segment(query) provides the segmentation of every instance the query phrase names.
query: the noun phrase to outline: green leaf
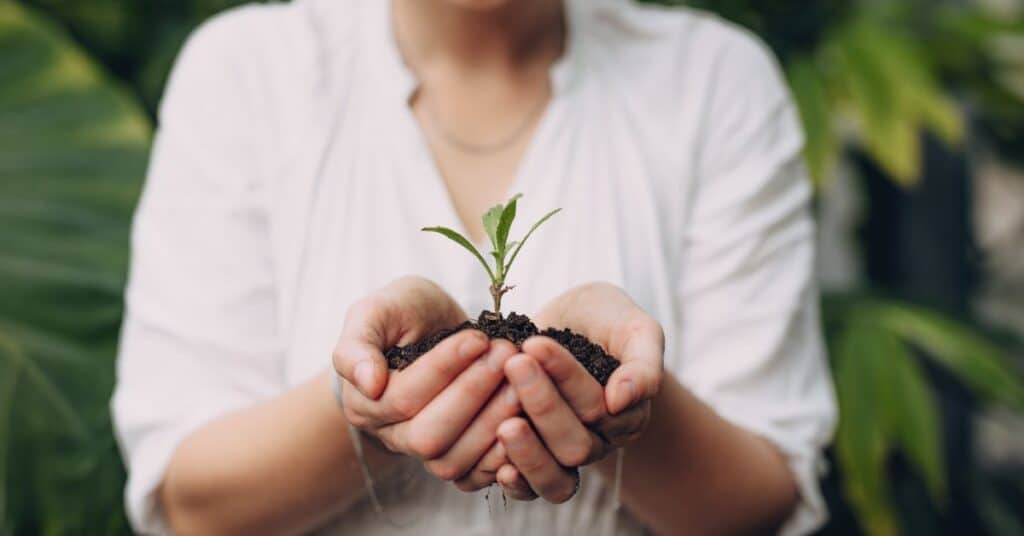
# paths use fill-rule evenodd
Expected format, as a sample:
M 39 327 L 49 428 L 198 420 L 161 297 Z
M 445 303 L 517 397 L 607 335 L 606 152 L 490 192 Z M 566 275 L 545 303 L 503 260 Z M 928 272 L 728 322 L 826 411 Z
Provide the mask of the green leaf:
M 19 372 L 19 366 L 18 362 L 10 358 L 16 350 L 10 342 L 0 339 L 0 439 L 10 437 L 10 424 L 13 419 L 15 389 L 17 385 Z M 8 489 L 7 462 L 9 457 L 7 441 L 0 440 L 0 520 L 7 520 Z M 0 531 L 5 527 L 1 524 Z
M 937 504 L 944 505 L 947 497 L 947 487 L 941 438 L 940 423 L 937 407 L 923 371 L 903 343 L 888 331 L 882 330 L 877 336 L 890 346 L 890 373 L 899 396 L 892 407 L 893 419 L 891 430 L 910 463 L 922 476 L 932 498 Z
M 502 204 L 497 204 L 485 212 L 482 218 L 483 226 L 486 233 L 491 242 L 494 251 L 501 252 L 501 244 L 498 238 L 498 228 L 500 223 L 501 215 L 503 214 L 504 208 Z
M 921 166 L 921 152 L 916 123 L 913 116 L 900 100 L 898 85 L 901 81 L 891 79 L 890 74 L 883 66 L 875 48 L 870 45 L 873 39 L 881 39 L 870 23 L 855 23 L 843 33 L 838 48 L 841 63 L 838 67 L 860 129 L 861 140 L 868 153 L 899 183 L 906 186 L 912 185 L 918 180 Z
M 553 210 L 545 215 L 532 226 L 524 237 L 519 242 L 511 257 L 504 268 L 504 272 L 507 274 L 518 254 L 527 240 L 538 227 L 562 209 L 560 208 Z
M 929 311 L 873 299 L 855 298 L 840 302 L 830 301 L 830 352 L 834 358 L 834 369 L 841 416 L 836 438 L 837 457 L 843 476 L 844 493 L 868 533 L 892 534 L 898 527 L 891 503 L 886 463 L 892 449 L 899 449 L 924 482 L 934 502 L 941 508 L 948 501 L 948 485 L 941 439 L 941 422 L 935 398 L 916 354 L 909 351 L 908 344 L 919 346 L 929 357 L 963 367 L 961 360 L 982 358 L 982 363 L 1003 365 L 1001 355 L 995 347 L 964 326 Z M 1015 401 L 1021 375 L 999 365 L 994 369 L 983 366 L 981 374 L 974 372 L 968 385 L 995 384 L 1005 388 L 996 397 L 1002 401 Z M 999 379 L 1000 374 L 1010 378 L 1009 382 Z M 940 352 L 943 356 L 933 357 L 932 352 Z
M 116 84 L 59 28 L 46 18 L 16 2 L 0 0 L 0 400 L 0 450 L 1 530 L 47 534 L 104 533 L 100 527 L 125 527 L 122 500 L 124 472 L 111 431 L 109 404 L 114 378 L 114 358 L 121 316 L 131 217 L 144 175 L 152 128 L 135 97 Z
M 873 48 L 882 68 L 888 73 L 889 79 L 893 81 L 900 105 L 911 116 L 920 129 L 928 128 L 949 145 L 955 145 L 962 139 L 964 127 L 962 114 L 955 103 L 949 98 L 933 74 L 927 55 L 921 51 L 919 45 L 911 40 L 891 33 L 884 33 L 869 40 L 869 45 Z
M 522 194 L 516 194 L 507 202 L 503 211 L 502 211 L 499 224 L 497 228 L 497 241 L 498 245 L 497 250 L 503 259 L 506 251 L 512 246 L 507 245 L 509 232 L 516 215 L 517 205 L 517 200 L 522 197 Z
M 877 20 L 867 17 L 854 18 L 841 30 L 830 45 L 837 87 L 848 99 L 848 109 L 858 125 L 860 141 L 868 153 L 895 181 L 904 186 L 912 186 L 919 180 L 922 169 L 921 133 L 927 129 L 949 144 L 956 144 L 963 136 L 963 118 L 957 106 L 945 93 L 928 61 L 928 57 L 911 36 L 905 35 Z
M 493 282 L 495 277 L 490 267 L 481 254 L 469 240 L 457 232 L 451 229 L 444 227 L 439 226 L 435 227 L 428 227 L 421 229 L 422 231 L 433 232 L 440 234 L 450 239 L 460 245 L 475 256 L 484 267 Z
M 840 409 L 840 417 L 835 444 L 837 459 L 842 472 L 843 492 L 867 533 L 882 536 L 895 534 L 897 525 L 885 471 L 886 457 L 889 445 L 887 434 L 888 423 L 882 416 L 886 401 L 896 397 L 890 384 L 884 381 L 884 357 L 875 344 L 874 330 L 859 322 L 850 322 L 840 335 L 834 349 L 836 390 Z
M 787 75 L 805 132 L 806 143 L 804 152 L 810 174 L 819 188 L 825 185 L 832 174 L 838 160 L 841 149 L 841 144 L 835 132 L 830 104 L 823 82 L 812 60 L 806 57 L 801 57 L 790 62 L 787 69 Z
M 927 355 L 959 378 L 984 400 L 991 403 L 999 403 L 1017 411 L 1024 411 L 1024 381 L 1020 372 L 1012 367 L 1003 351 L 975 331 L 964 325 L 927 310 L 898 304 L 887 303 L 878 306 L 875 311 L 878 321 L 925 351 Z

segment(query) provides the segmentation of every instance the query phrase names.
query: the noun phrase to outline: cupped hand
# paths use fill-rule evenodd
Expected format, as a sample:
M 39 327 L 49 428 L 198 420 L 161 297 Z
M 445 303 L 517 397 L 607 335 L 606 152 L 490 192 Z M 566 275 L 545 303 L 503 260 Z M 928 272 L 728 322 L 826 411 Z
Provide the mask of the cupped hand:
M 497 427 L 505 419 L 521 411 L 513 392 L 507 385 L 503 387 L 505 361 L 515 353 L 514 345 L 506 341 L 490 341 L 480 331 L 464 330 L 447 338 L 402 371 L 389 371 L 382 351 L 392 346 L 408 344 L 438 330 L 458 324 L 466 319 L 466 315 L 450 296 L 435 284 L 422 278 L 408 277 L 397 280 L 349 308 L 333 357 L 334 368 L 343 379 L 343 403 L 345 416 L 352 425 L 378 439 L 390 450 L 419 458 L 433 475 L 450 480 L 459 478 L 481 460 L 493 444 Z M 503 458 L 491 463 L 495 471 Z
M 508 418 L 498 427 L 498 439 L 510 463 L 499 468 L 496 479 L 513 499 L 528 500 L 538 496 L 555 503 L 564 502 L 573 496 L 578 486 L 578 467 L 603 459 L 613 449 L 629 443 L 643 432 L 649 419 L 651 400 L 658 392 L 663 372 L 664 335 L 660 324 L 635 304 L 622 289 L 606 283 L 592 283 L 572 289 L 545 306 L 535 319 L 540 326 L 567 327 L 586 336 L 621 361 L 604 389 L 564 347 L 548 337 L 535 337 L 523 342 L 522 353 L 509 358 L 504 367 L 506 377 L 520 399 L 527 420 L 521 417 Z

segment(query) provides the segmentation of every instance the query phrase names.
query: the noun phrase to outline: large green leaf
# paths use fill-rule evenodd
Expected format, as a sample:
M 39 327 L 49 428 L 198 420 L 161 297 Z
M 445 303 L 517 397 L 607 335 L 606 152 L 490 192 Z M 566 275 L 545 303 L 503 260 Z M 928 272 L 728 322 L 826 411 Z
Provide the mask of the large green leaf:
M 872 17 L 861 17 L 840 30 L 825 49 L 828 59 L 834 59 L 836 64 L 834 85 L 838 85 L 839 93 L 846 96 L 847 110 L 856 120 L 860 142 L 871 156 L 899 183 L 909 187 L 919 181 L 922 165 L 921 132 L 930 130 L 952 145 L 962 138 L 963 122 L 957 107 L 942 91 L 925 56 L 911 39 L 900 35 L 891 27 Z
M 18 533 L 107 533 L 127 530 L 120 500 L 124 474 L 112 436 L 108 410 L 127 256 L 130 218 L 144 172 L 151 127 L 135 99 L 116 85 L 60 29 L 37 14 L 10 0 L 0 0 L 0 353 L 0 439 L 3 530 Z
M 861 523 L 868 533 L 878 536 L 895 534 L 897 525 L 892 507 L 889 487 L 885 472 L 886 455 L 889 447 L 887 430 L 890 426 L 883 414 L 886 408 L 886 402 L 896 397 L 891 384 L 885 380 L 885 354 L 877 348 L 874 330 L 863 324 L 854 322 L 845 328 L 839 337 L 834 349 L 836 389 L 840 410 L 840 420 L 836 435 L 836 449 L 838 461 L 842 469 L 844 494 L 856 512 Z
M 969 327 L 922 308 L 890 303 L 878 305 L 874 312 L 879 321 L 925 351 L 930 357 L 954 374 L 987 402 L 1001 404 L 1024 413 L 1024 375 L 1010 365 L 1004 351 Z
M 920 359 L 931 359 L 950 370 L 986 402 L 1002 404 L 1021 411 L 1024 400 L 1024 378 L 1010 364 L 999 348 L 969 327 L 928 310 L 868 297 L 848 297 L 826 301 L 825 316 L 829 330 L 830 353 L 833 357 L 840 416 L 836 439 L 837 458 L 843 475 L 843 492 L 866 532 L 872 534 L 894 534 L 899 526 L 893 506 L 886 464 L 891 454 L 898 450 L 921 477 L 935 504 L 941 509 L 948 503 L 948 485 L 941 439 L 941 422 L 927 376 L 920 365 Z M 923 350 L 920 357 L 909 351 L 909 344 Z
M 919 133 L 913 117 L 900 100 L 898 87 L 899 81 L 892 78 L 890 72 L 885 68 L 870 41 L 878 37 L 872 25 L 868 23 L 854 24 L 841 34 L 837 49 L 841 60 L 839 71 L 850 101 L 850 110 L 857 121 L 861 142 L 868 152 L 894 179 L 903 184 L 911 184 L 919 177 L 921 164 Z
M 836 446 L 844 477 L 844 490 L 865 528 L 870 534 L 893 534 L 897 525 L 892 507 L 886 465 L 890 451 L 899 449 L 922 477 L 934 501 L 941 506 L 946 503 L 947 487 L 942 448 L 939 414 L 925 375 L 903 341 L 885 324 L 880 322 L 871 303 L 851 308 L 845 313 L 846 321 L 835 350 L 837 391 L 841 414 Z
M 883 329 L 876 332 L 877 341 L 885 345 L 888 357 L 889 373 L 898 396 L 885 411 L 891 416 L 890 431 L 910 462 L 922 477 L 934 501 L 943 506 L 947 495 L 947 487 L 938 410 L 923 370 L 901 340 L 895 335 Z
M 805 131 L 805 157 L 812 177 L 817 185 L 824 185 L 832 173 L 840 154 L 841 143 L 835 131 L 832 114 L 824 82 L 812 59 L 808 57 L 800 57 L 794 59 L 787 67 L 787 76 Z

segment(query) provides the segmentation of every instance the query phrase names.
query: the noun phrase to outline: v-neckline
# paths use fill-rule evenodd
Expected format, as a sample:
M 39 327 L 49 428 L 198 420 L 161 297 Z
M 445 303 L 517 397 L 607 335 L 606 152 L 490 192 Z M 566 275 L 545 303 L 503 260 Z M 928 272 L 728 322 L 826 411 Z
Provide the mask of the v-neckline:
M 466 224 L 458 214 L 453 196 L 445 179 L 435 153 L 432 149 L 425 133 L 411 108 L 406 106 L 401 110 L 402 120 L 406 127 L 409 141 L 414 147 L 417 163 L 416 170 L 425 170 L 431 194 L 439 197 L 444 211 L 444 218 L 454 223 L 452 228 L 469 239 L 478 250 L 485 254 L 490 250 L 491 245 L 487 236 L 478 241 L 473 239 Z M 527 193 L 530 185 L 531 169 L 544 143 L 545 138 L 549 137 L 550 125 L 553 121 L 561 102 L 557 95 L 552 95 L 533 130 L 513 173 L 513 177 L 500 198 L 503 201 L 518 193 Z
M 377 6 L 382 6 L 378 14 L 376 31 L 384 37 L 383 43 L 385 50 L 382 66 L 398 84 L 394 88 L 399 98 L 399 114 L 408 142 L 412 145 L 416 155 L 416 169 L 431 176 L 427 178 L 430 195 L 437 196 L 444 211 L 443 217 L 452 222 L 452 228 L 469 239 L 478 250 L 485 254 L 491 247 L 488 237 L 484 236 L 480 241 L 473 240 L 466 224 L 459 215 L 452 195 L 435 154 L 411 106 L 411 97 L 418 88 L 418 81 L 404 62 L 394 36 L 391 21 L 392 0 L 381 0 Z M 565 0 L 566 33 L 564 53 L 553 63 L 548 72 L 551 89 L 551 95 L 532 131 L 515 169 L 512 180 L 501 197 L 502 202 L 517 193 L 528 193 L 532 167 L 547 139 L 551 136 L 552 125 L 564 104 L 564 97 L 571 85 L 578 66 L 578 17 L 574 16 L 572 1 Z

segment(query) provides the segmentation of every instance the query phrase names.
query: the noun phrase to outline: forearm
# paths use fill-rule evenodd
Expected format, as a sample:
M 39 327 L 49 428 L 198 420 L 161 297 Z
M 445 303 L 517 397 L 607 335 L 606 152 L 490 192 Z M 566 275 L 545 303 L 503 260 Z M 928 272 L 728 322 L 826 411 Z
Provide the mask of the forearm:
M 176 533 L 218 533 L 273 534 L 302 532 L 345 510 L 364 493 L 364 485 L 343 414 L 334 402 L 328 371 L 276 398 L 211 422 L 184 440 L 174 453 L 159 494 L 162 505 Z M 364 453 L 372 469 L 379 473 L 395 455 L 375 446 L 374 442 L 364 441 Z
M 660 392 L 653 402 L 650 423 L 642 436 L 626 448 L 621 492 L 623 503 L 645 524 L 659 534 L 715 534 L 766 533 L 779 526 L 792 510 L 798 498 L 796 483 L 781 453 L 765 440 L 723 419 L 667 374 Z M 614 472 L 614 456 L 600 463 L 600 470 L 608 477 Z

